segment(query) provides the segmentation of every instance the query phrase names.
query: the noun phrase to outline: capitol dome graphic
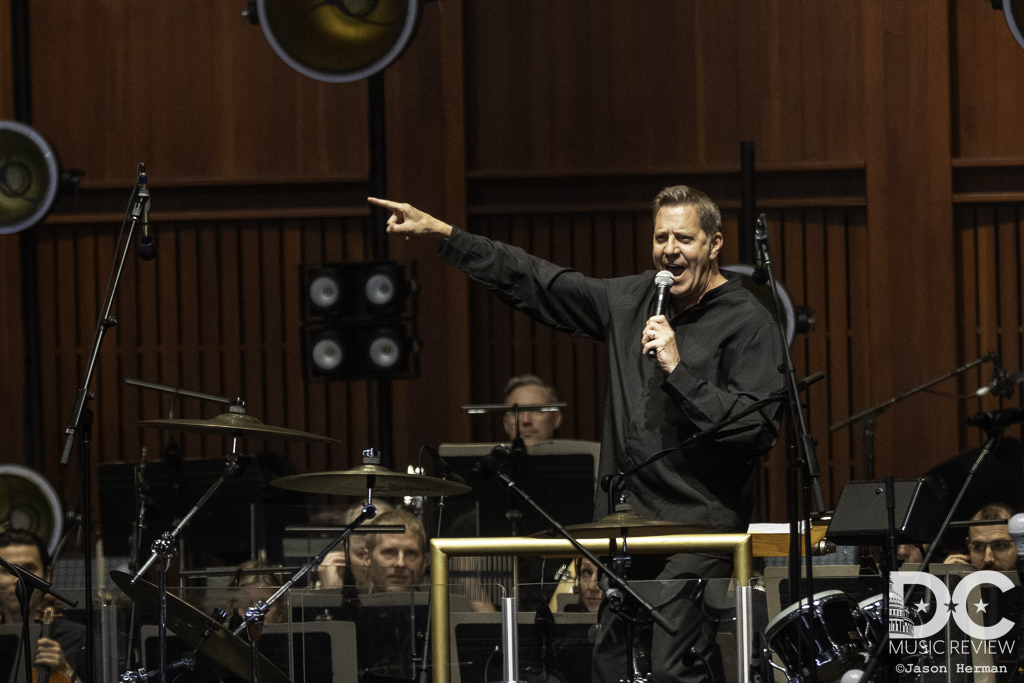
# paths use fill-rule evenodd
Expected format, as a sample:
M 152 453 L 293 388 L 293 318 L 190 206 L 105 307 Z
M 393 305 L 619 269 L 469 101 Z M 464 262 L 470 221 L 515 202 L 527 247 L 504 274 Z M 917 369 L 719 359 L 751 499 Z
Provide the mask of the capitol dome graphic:
M 913 623 L 909 617 L 902 596 L 890 590 L 889 595 L 889 633 L 891 638 L 908 638 L 912 637 L 913 631 Z

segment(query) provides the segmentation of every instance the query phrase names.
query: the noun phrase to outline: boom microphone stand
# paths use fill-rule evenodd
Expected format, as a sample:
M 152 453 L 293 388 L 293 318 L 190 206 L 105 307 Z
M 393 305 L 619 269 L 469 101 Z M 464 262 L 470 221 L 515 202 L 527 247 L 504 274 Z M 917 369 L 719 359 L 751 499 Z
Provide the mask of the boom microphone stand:
M 83 554 L 84 566 L 86 628 L 85 677 L 87 683 L 93 683 L 94 653 L 95 649 L 93 583 L 93 552 L 91 540 L 92 524 L 91 481 L 91 427 L 94 416 L 86 404 L 95 396 L 89 389 L 100 349 L 106 331 L 117 325 L 117 320 L 110 315 L 136 225 L 148 214 L 150 199 L 145 178 L 144 164 L 138 164 L 138 179 L 132 192 L 122 225 L 110 278 L 99 318 L 83 384 L 78 390 L 75 405 L 65 432 L 67 436 L 61 459 L 61 465 L 67 465 L 77 435 L 79 442 L 79 458 L 82 510 L 82 528 L 84 532 Z M 127 223 L 127 235 L 122 244 L 121 238 L 125 233 Z

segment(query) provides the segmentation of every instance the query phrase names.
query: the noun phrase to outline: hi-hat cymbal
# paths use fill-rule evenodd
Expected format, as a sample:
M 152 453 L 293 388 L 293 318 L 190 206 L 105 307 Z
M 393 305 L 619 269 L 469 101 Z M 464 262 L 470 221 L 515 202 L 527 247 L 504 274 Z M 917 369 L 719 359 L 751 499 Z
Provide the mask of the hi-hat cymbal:
M 138 422 L 140 427 L 153 427 L 167 430 L 227 437 L 237 436 L 266 440 L 313 442 L 330 442 L 341 443 L 334 439 L 303 431 L 266 425 L 254 417 L 243 413 L 227 412 L 208 419 L 167 419 L 147 420 Z
M 365 496 L 369 488 L 379 495 L 394 496 L 450 496 L 463 494 L 472 490 L 470 486 L 460 483 L 421 475 L 398 473 L 379 465 L 364 464 L 350 470 L 300 474 L 279 478 L 272 481 L 271 486 L 308 493 Z
M 615 538 L 623 536 L 636 537 L 686 534 L 711 533 L 711 529 L 705 525 L 679 523 L 646 519 L 631 512 L 618 512 L 606 516 L 599 521 L 567 526 L 567 530 L 579 539 L 607 538 Z M 535 534 L 536 537 L 550 538 L 556 535 L 550 530 Z
M 222 625 L 168 592 L 167 597 L 167 623 L 169 630 L 186 643 L 236 675 L 248 681 L 252 680 L 251 646 Z M 154 585 L 141 579 L 132 586 L 131 575 L 114 569 L 110 574 L 116 585 L 131 599 L 155 618 L 159 613 L 159 589 Z M 264 656 L 260 654 L 259 681 L 273 683 L 289 683 L 288 677 Z

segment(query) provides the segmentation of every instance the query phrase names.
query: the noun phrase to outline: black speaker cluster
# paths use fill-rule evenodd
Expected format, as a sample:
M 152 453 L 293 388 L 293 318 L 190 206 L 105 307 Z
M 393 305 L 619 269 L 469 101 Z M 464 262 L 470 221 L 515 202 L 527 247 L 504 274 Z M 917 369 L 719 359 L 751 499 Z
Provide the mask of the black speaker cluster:
M 303 268 L 302 279 L 304 326 L 304 358 L 308 376 L 317 379 L 342 381 L 409 377 L 416 374 L 414 334 L 412 328 L 415 317 L 405 315 L 413 287 L 405 278 L 404 268 L 393 262 L 360 262 L 356 263 L 335 263 Z

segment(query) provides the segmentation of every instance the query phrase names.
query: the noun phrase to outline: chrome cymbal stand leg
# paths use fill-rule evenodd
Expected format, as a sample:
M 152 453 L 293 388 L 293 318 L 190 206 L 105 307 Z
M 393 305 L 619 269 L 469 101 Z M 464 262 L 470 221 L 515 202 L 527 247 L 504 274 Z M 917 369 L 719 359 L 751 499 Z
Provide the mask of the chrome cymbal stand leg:
M 259 659 L 259 641 L 263 628 L 265 612 L 269 606 L 258 601 L 256 606 L 247 609 L 245 615 L 245 627 L 251 646 L 251 658 L 252 674 L 251 683 L 258 683 Z

